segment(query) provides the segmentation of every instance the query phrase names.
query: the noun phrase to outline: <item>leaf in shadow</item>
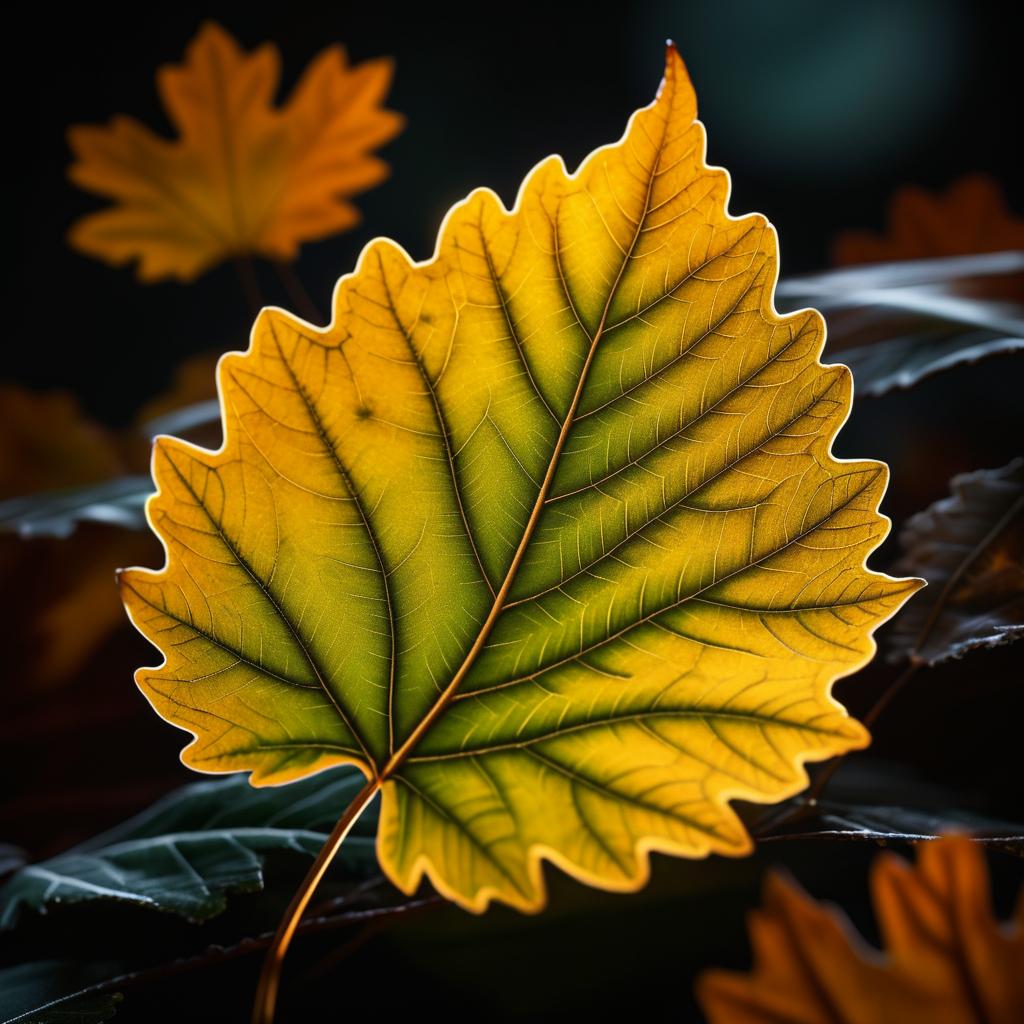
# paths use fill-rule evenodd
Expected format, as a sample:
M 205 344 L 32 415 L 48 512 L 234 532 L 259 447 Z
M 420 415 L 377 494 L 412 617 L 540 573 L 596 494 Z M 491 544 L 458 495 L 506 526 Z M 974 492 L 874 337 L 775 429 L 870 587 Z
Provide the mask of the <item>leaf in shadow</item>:
M 955 809 L 937 811 L 890 805 L 853 804 L 832 800 L 820 800 L 807 817 L 796 818 L 775 830 L 770 830 L 758 837 L 761 842 L 816 838 L 847 841 L 910 842 L 935 839 L 950 833 L 966 833 L 983 844 L 1024 855 L 1024 824 L 993 820 L 970 811 Z
M 0 531 L 15 532 L 24 538 L 43 537 L 65 538 L 71 535 L 80 523 L 95 522 L 141 530 L 145 527 L 144 504 L 153 489 L 150 478 L 142 475 L 117 477 L 81 487 L 36 493 L 0 502 Z
M 12 928 L 27 908 L 43 913 L 53 904 L 109 899 L 177 914 L 198 922 L 223 912 L 228 892 L 262 890 L 264 861 L 271 852 L 292 851 L 312 857 L 318 852 L 334 819 L 364 782 L 359 772 L 344 767 L 309 778 L 290 787 L 256 790 L 242 776 L 191 785 L 169 795 L 141 815 L 94 839 L 48 861 L 24 867 L 11 877 L 0 893 L 0 927 Z M 377 873 L 373 842 L 376 813 L 362 820 L 338 859 L 338 870 L 357 881 Z
M 856 397 L 879 397 L 893 390 L 909 388 L 926 378 L 961 365 L 970 365 L 990 357 L 1024 351 L 1024 323 L 1020 334 L 1005 334 L 984 330 L 962 332 L 958 331 L 914 334 L 871 345 L 847 349 L 842 352 L 842 360 L 853 371 L 856 387 Z
M 931 665 L 962 656 L 973 648 L 998 646 L 1024 637 L 1024 458 L 1017 458 L 1004 467 L 958 475 L 951 482 L 952 494 L 909 519 L 900 536 L 904 553 L 895 570 L 924 577 L 929 584 L 896 621 L 890 635 L 891 660 Z
M 813 304 L 825 314 L 829 328 L 826 355 L 833 353 L 851 368 L 855 381 L 855 397 L 878 397 L 896 389 L 910 387 L 933 374 L 993 356 L 1024 351 L 1024 252 L 1012 251 L 981 255 L 878 264 L 792 278 L 781 282 L 777 291 L 780 309 L 794 309 Z
M 118 992 L 89 992 L 91 986 L 120 972 L 117 964 L 85 964 L 78 962 L 48 960 L 24 964 L 0 970 L 0 1013 L 5 1024 L 98 1024 L 112 1019 L 122 998 Z

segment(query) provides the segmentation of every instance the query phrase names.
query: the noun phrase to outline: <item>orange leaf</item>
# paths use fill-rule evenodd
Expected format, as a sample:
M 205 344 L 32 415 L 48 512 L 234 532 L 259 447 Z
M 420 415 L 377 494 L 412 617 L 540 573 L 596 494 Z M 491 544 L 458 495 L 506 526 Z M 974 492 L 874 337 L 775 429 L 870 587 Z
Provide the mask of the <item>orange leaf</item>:
M 157 73 L 158 92 L 179 137 L 169 142 L 129 117 L 118 116 L 107 126 L 73 126 L 67 135 L 76 160 L 67 173 L 79 187 L 113 199 L 116 205 L 78 220 L 68 235 L 72 247 L 117 266 L 137 259 L 139 279 L 150 282 L 171 276 L 187 282 L 228 256 L 256 254 L 280 261 L 294 260 L 300 244 L 351 228 L 359 221 L 359 212 L 347 199 L 383 181 L 390 168 L 371 152 L 402 130 L 401 116 L 380 106 L 394 73 L 391 60 L 377 59 L 349 68 L 343 48 L 332 45 L 313 60 L 283 107 L 273 106 L 280 75 L 280 55 L 275 45 L 265 44 L 248 54 L 218 25 L 206 22 L 187 50 L 184 65 L 163 67 Z
M 889 205 L 887 229 L 881 236 L 865 231 L 847 231 L 837 238 L 834 247 L 834 263 L 842 265 L 930 258 L 1018 249 L 1024 247 L 1024 221 L 1013 216 L 998 183 L 987 175 L 978 174 L 963 177 L 942 194 L 931 194 L 918 187 L 904 188 L 895 194 Z
M 122 473 L 125 469 L 117 438 L 97 423 L 83 416 L 75 398 L 68 392 L 34 393 L 14 385 L 1 385 L 0 390 L 0 499 L 96 482 Z
M 886 952 L 884 956 L 867 946 L 840 912 L 811 900 L 794 882 L 775 872 L 768 877 L 762 909 L 751 916 L 749 927 L 757 967 L 749 974 L 712 970 L 698 981 L 698 996 L 711 1024 L 829 1024 L 840 1019 L 855 1024 L 1014 1024 L 1024 1016 L 1024 899 L 1019 900 L 1015 921 L 1005 928 L 993 918 L 985 862 L 979 846 L 965 837 L 950 837 L 921 844 L 916 866 L 886 852 L 875 860 L 870 887 Z

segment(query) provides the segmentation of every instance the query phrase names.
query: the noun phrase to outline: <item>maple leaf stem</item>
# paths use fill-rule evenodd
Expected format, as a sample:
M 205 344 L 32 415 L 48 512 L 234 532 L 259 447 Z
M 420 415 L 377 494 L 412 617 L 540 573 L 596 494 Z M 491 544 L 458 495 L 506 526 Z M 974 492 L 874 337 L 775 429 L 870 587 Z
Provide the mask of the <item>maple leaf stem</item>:
M 252 260 L 246 255 L 239 254 L 234 258 L 234 262 L 243 293 L 251 316 L 255 318 L 266 304 L 260 288 Z
M 281 261 L 274 261 L 274 266 L 279 279 L 289 298 L 299 312 L 301 316 L 311 323 L 318 324 L 323 323 L 323 317 L 300 278 L 291 264 Z
M 265 956 L 256 992 L 251 1019 L 252 1024 L 272 1024 L 274 1016 L 284 958 L 305 911 L 323 877 L 329 868 L 345 839 L 363 812 L 378 792 L 381 782 L 379 777 L 375 776 L 368 780 L 345 809 L 283 915 Z

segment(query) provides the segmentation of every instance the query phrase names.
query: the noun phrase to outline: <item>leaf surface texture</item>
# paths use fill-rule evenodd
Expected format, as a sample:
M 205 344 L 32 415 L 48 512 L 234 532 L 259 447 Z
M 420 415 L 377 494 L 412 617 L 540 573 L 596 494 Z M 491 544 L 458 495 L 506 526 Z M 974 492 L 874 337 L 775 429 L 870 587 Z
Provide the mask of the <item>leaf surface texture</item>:
M 705 139 L 688 76 L 673 47 L 658 99 L 633 117 L 620 143 L 595 151 L 572 176 L 555 156 L 531 171 L 511 212 L 490 191 L 477 190 L 447 215 L 433 259 L 417 264 L 389 240 L 374 241 L 336 291 L 332 325 L 321 331 L 274 309 L 260 315 L 248 353 L 226 357 L 219 366 L 226 444 L 214 453 L 166 437 L 157 443 L 149 518 L 169 551 L 166 569 L 124 573 L 122 590 L 134 622 L 166 655 L 165 663 L 136 677 L 157 711 L 196 736 L 183 758 L 203 771 L 251 770 L 254 784 L 286 782 L 335 763 L 354 762 L 384 790 L 377 852 L 386 874 L 407 893 L 427 874 L 441 893 L 476 911 L 495 897 L 526 910 L 543 905 L 543 858 L 593 884 L 626 891 L 644 883 L 651 849 L 692 857 L 747 853 L 752 845 L 729 800 L 779 801 L 805 786 L 804 763 L 866 744 L 867 734 L 830 696 L 831 683 L 872 656 L 871 633 L 918 585 L 868 572 L 863 562 L 889 528 L 877 511 L 887 472 L 879 463 L 836 461 L 829 447 L 850 406 L 849 371 L 818 362 L 825 330 L 814 310 L 779 317 L 771 302 L 778 269 L 775 232 L 762 217 L 727 214 L 728 176 L 704 163 Z
M 56 904 L 112 901 L 173 913 L 194 921 L 204 921 L 224 911 L 228 892 L 261 890 L 264 883 L 264 862 L 269 855 L 289 852 L 311 857 L 318 852 L 333 824 L 338 808 L 352 798 L 363 783 L 359 772 L 343 768 L 284 788 L 253 789 L 242 776 L 191 785 L 167 796 L 151 808 L 114 829 L 50 860 L 20 868 L 0 890 L 0 929 L 14 926 L 28 908 L 43 913 Z M 362 880 L 374 873 L 373 845 L 377 814 L 367 812 L 345 844 L 336 869 L 345 880 Z

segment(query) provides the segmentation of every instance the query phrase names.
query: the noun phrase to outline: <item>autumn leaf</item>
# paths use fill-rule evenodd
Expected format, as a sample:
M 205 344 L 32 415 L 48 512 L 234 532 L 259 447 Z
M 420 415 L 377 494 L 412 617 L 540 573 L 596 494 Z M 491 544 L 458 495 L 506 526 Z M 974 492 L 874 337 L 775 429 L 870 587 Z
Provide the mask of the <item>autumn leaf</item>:
M 859 937 L 841 913 L 814 901 L 783 875 L 772 873 L 766 884 L 763 909 L 751 916 L 749 928 L 756 966 L 750 974 L 711 970 L 698 981 L 698 996 L 710 1024 L 777 1024 L 782 1021 L 823 1024 L 841 1020 L 867 1024 L 1015 1024 L 1024 1008 L 1024 899 L 1020 899 L 1013 923 L 1003 926 L 992 917 L 985 860 L 979 847 L 963 836 L 921 843 L 915 867 L 893 854 L 883 853 L 875 860 L 871 881 L 872 897 L 886 952 L 881 956 Z
M 910 518 L 899 537 L 904 553 L 897 570 L 923 576 L 931 585 L 894 624 L 891 638 L 893 658 L 931 665 L 961 656 L 973 649 L 998 646 L 1024 638 L 1024 458 L 1018 458 L 1002 468 L 960 474 L 951 481 L 952 494 Z
M 391 241 L 375 240 L 336 290 L 333 323 L 322 331 L 275 309 L 260 314 L 248 353 L 229 355 L 218 364 L 226 443 L 214 453 L 168 437 L 157 440 L 149 520 L 168 551 L 164 570 L 128 570 L 120 578 L 130 617 L 167 659 L 136 679 L 158 713 L 195 736 L 182 758 L 200 771 L 251 771 L 254 785 L 284 783 L 338 763 L 358 764 L 369 780 L 343 822 L 382 792 L 378 854 L 385 873 L 407 893 L 426 875 L 445 896 L 477 912 L 495 898 L 529 911 L 543 905 L 542 859 L 608 890 L 634 890 L 646 881 L 650 850 L 692 857 L 747 854 L 752 843 L 728 801 L 776 802 L 806 786 L 805 763 L 867 744 L 867 734 L 830 695 L 831 684 L 872 657 L 871 634 L 920 584 L 868 572 L 863 561 L 889 529 L 876 509 L 887 479 L 883 464 L 835 460 L 829 446 L 851 405 L 849 371 L 818 362 L 825 330 L 814 310 L 780 317 L 771 304 L 777 273 L 777 238 L 763 217 L 727 214 L 728 175 L 704 164 L 704 133 L 684 66 L 672 47 L 657 100 L 634 116 L 619 143 L 595 151 L 572 176 L 556 156 L 531 171 L 511 212 L 488 190 L 477 190 L 447 215 L 433 259 L 416 264 Z
M 83 413 L 74 397 L 65 391 L 33 392 L 12 384 L 0 385 L 0 500 L 41 491 L 91 483 L 117 475 L 125 470 L 125 462 L 116 437 Z
M 837 237 L 834 248 L 834 263 L 843 265 L 904 260 L 1019 249 L 1024 248 L 1024 220 L 1014 216 L 998 183 L 988 175 L 974 174 L 963 177 L 942 193 L 934 194 L 917 187 L 908 187 L 897 192 L 890 203 L 887 220 L 887 231 L 882 235 L 859 231 L 849 231 Z
M 383 181 L 389 167 L 371 152 L 401 131 L 402 117 L 380 107 L 392 76 L 392 62 L 379 58 L 350 68 L 341 46 L 328 47 L 311 63 L 284 105 L 273 105 L 281 73 L 278 48 L 267 43 L 248 54 L 219 26 L 208 21 L 188 48 L 183 65 L 160 68 L 156 76 L 159 95 L 178 136 L 170 142 L 129 117 L 118 116 L 107 126 L 73 126 L 67 136 L 75 158 L 68 175 L 77 186 L 111 199 L 116 205 L 78 220 L 68 235 L 73 248 L 117 266 L 138 260 L 138 277 L 147 283 L 171 276 L 187 282 L 225 258 L 255 254 L 283 262 L 294 259 L 302 242 L 320 239 L 355 226 L 360 216 L 349 198 Z
M 67 541 L 49 539 L 27 546 L 17 538 L 0 536 L 0 575 L 6 582 L 0 601 L 0 611 L 11 635 L 21 639 L 7 651 L 7 666 L 12 678 L 31 685 L 47 686 L 64 681 L 99 648 L 114 629 L 123 625 L 123 614 L 113 580 L 113 571 L 126 560 L 152 557 L 152 541 L 141 535 L 95 527 Z M 84 414 L 72 395 L 62 392 L 36 393 L 11 385 L 0 387 L 0 498 L 0 527 L 7 518 L 17 520 L 39 501 L 59 501 L 66 487 L 98 483 L 123 473 L 128 464 L 122 439 Z

